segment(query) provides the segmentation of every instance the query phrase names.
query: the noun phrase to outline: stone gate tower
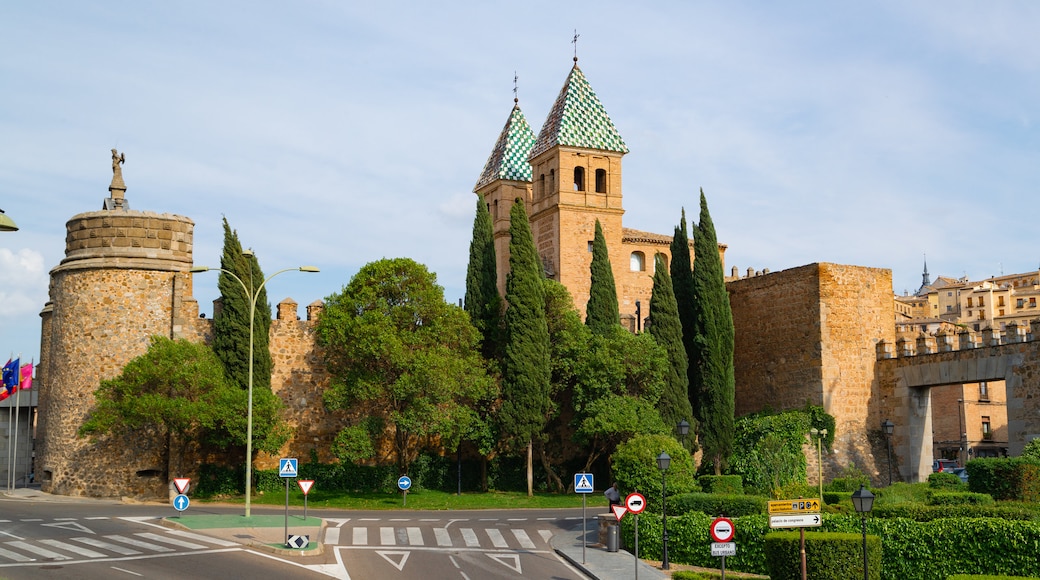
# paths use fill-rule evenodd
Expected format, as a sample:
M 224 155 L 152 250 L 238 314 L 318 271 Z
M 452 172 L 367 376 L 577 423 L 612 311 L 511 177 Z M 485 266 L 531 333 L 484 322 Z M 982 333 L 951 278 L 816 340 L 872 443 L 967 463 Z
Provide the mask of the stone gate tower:
M 113 150 L 113 180 L 102 210 L 78 214 L 68 220 L 65 257 L 50 273 L 49 300 L 42 311 L 38 443 L 35 472 L 44 492 L 101 497 L 163 494 L 166 484 L 162 454 L 141 441 L 103 440 L 94 446 L 89 439 L 77 437 L 77 431 L 94 403 L 94 391 L 102 380 L 116 377 L 128 361 L 145 352 L 153 335 L 197 340 L 194 322 L 199 310 L 191 291 L 193 221 L 183 216 L 131 210 L 126 199 L 121 169 L 124 158 Z

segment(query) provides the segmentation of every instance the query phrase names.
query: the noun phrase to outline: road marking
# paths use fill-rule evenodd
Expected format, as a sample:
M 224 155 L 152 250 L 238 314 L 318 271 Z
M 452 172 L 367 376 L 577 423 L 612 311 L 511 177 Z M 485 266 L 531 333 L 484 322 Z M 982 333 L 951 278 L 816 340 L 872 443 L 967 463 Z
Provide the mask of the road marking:
M 340 535 L 341 528 L 337 527 L 332 527 L 330 528 L 326 528 L 325 535 L 325 539 L 324 543 L 327 544 L 335 545 L 339 543 Z
M 392 518 L 387 521 L 396 522 L 405 522 L 410 521 L 410 518 Z
M 170 548 L 137 540 L 119 535 L 107 535 L 106 538 L 132 546 L 159 552 L 169 552 L 174 551 Z
M 35 559 L 18 553 L 6 550 L 7 549 L 0 548 L 0 556 L 17 562 L 30 562 L 35 561 Z
M 522 575 L 519 554 L 487 554 L 488 557 L 514 570 L 519 574 Z M 513 560 L 512 564 L 506 562 L 505 560 Z
M 30 519 L 22 519 L 19 521 L 24 522 L 40 522 L 44 520 L 40 518 L 32 518 Z
M 141 554 L 141 552 L 115 544 L 88 537 L 81 537 L 77 538 L 70 538 L 72 540 L 98 548 L 107 550 L 128 556 Z
M 40 543 L 59 549 L 65 550 L 88 558 L 105 558 L 107 555 L 93 550 L 51 539 L 44 539 L 39 541 Z
M 62 554 L 21 541 L 17 541 L 13 542 L 6 542 L 6 545 L 29 552 L 47 559 L 56 560 L 70 560 L 71 558 Z
M 368 545 L 368 528 L 353 528 L 353 539 L 352 543 L 355 545 Z
M 11 521 L 12 520 L 0 519 L 0 523 L 10 523 Z
M 376 553 L 400 571 L 402 571 L 410 554 L 409 552 L 376 551 Z M 400 556 L 400 561 L 395 563 L 391 557 L 392 556 Z
M 14 538 L 18 540 L 24 540 L 25 538 L 0 530 L 0 534 L 1 534 Z
M 421 529 L 418 527 L 407 527 L 407 544 L 415 546 L 420 546 L 424 545 L 424 541 L 422 535 Z
M 126 573 L 137 576 L 143 576 L 142 574 L 138 573 L 128 570 L 112 566 L 111 569 Z
M 396 545 L 395 534 L 394 528 L 390 527 L 380 527 L 380 543 L 383 545 Z
M 378 521 L 381 519 L 379 518 L 360 518 L 359 521 Z
M 551 530 L 540 529 L 539 533 L 545 543 L 548 543 L 553 534 Z
M 425 518 L 418 521 L 423 522 L 437 522 L 442 521 L 438 518 Z
M 438 546 L 443 546 L 448 547 L 452 545 L 449 533 L 447 528 L 434 528 L 434 533 Z
M 164 543 L 192 550 L 208 548 L 207 546 L 176 539 L 152 533 L 139 533 L 135 536 L 150 540 Z
M 535 544 L 530 538 L 526 531 L 522 529 L 515 529 L 511 530 L 513 534 L 516 538 L 521 547 L 525 549 L 535 549 Z
M 61 522 L 42 524 L 40 525 L 51 527 L 56 527 L 76 532 L 94 534 L 95 532 L 74 521 L 61 521 Z
M 527 521 L 527 518 L 510 518 L 506 520 L 509 521 Z
M 168 530 L 167 533 L 197 541 L 209 543 L 223 547 L 237 547 L 241 545 L 239 543 L 212 537 L 181 530 Z
M 331 522 L 335 523 L 337 528 L 342 527 L 346 523 L 350 521 L 350 518 L 325 518 L 325 522 Z
M 485 531 L 492 543 L 496 548 L 507 548 L 508 544 L 505 539 L 500 530 L 493 528 L 487 528 Z
M 54 518 L 55 521 L 73 521 L 79 518 L 66 517 L 64 518 Z
M 87 517 L 83 519 L 90 520 L 106 520 L 111 519 L 107 516 L 95 516 L 91 517 Z
M 473 529 L 469 528 L 462 528 L 460 530 L 463 536 L 464 541 L 467 547 L 479 547 L 479 541 Z

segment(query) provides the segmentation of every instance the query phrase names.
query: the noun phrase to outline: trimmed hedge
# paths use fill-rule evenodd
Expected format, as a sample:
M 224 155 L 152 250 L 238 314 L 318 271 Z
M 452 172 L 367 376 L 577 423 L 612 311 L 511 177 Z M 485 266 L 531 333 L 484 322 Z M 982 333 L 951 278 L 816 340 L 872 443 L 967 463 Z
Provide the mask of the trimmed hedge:
M 997 500 L 1014 500 L 1032 502 L 1040 502 L 1040 460 L 1028 457 L 1014 457 L 1012 458 L 989 458 L 975 459 L 967 462 L 966 466 L 969 477 L 968 484 L 970 491 L 988 494 Z
M 701 489 L 706 493 L 724 495 L 741 495 L 744 493 L 741 475 L 701 475 L 697 479 Z
M 952 491 L 967 491 L 967 484 L 961 481 L 960 477 L 952 473 L 944 472 L 937 472 L 928 475 L 928 486 L 933 489 L 942 489 Z
M 903 518 L 921 522 L 925 522 L 945 518 L 996 518 L 1017 521 L 1040 521 L 1040 513 L 1028 506 L 1010 506 L 1006 505 L 990 506 L 954 505 L 927 505 L 916 503 L 901 503 L 901 504 L 886 506 L 882 505 L 874 507 L 871 513 L 871 517 L 884 519 Z
M 1040 577 L 1030 576 L 1031 577 L 1017 576 L 993 575 L 970 575 L 958 574 L 947 577 L 947 580 L 1040 580 Z
M 720 495 L 697 492 L 673 496 L 668 499 L 667 507 L 669 515 L 681 515 L 688 512 L 695 511 L 714 516 L 738 517 L 749 515 L 766 513 L 768 506 L 767 499 L 759 496 L 731 495 Z
M 993 506 L 995 503 L 993 498 L 987 494 L 968 492 L 928 490 L 928 504 L 934 506 L 948 506 L 959 505 L 982 506 Z
M 851 578 L 863 578 L 863 534 L 821 532 L 805 533 L 806 570 L 810 572 L 812 578 L 820 580 L 847 580 Z M 766 534 L 764 538 L 764 550 L 771 580 L 801 580 L 800 533 L 784 531 Z M 882 569 L 882 549 L 881 540 L 878 536 L 868 535 L 866 541 L 868 576 L 871 580 L 880 580 Z

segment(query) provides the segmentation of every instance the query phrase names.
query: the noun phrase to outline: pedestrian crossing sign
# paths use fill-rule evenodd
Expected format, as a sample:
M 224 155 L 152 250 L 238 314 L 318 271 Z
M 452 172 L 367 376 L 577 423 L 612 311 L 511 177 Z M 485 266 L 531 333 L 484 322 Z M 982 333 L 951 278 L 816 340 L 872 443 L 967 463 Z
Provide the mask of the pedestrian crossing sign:
M 279 461 L 279 476 L 283 478 L 294 478 L 298 476 L 298 464 L 296 458 L 281 458 Z
M 587 473 L 576 473 L 574 487 L 576 493 L 592 493 L 594 490 L 594 479 L 593 474 Z

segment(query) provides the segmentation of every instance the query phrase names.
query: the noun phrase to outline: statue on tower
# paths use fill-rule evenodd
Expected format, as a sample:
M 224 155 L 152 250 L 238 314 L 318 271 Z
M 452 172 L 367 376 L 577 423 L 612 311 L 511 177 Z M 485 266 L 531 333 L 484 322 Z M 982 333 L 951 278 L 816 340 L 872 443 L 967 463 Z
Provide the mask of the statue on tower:
M 118 209 L 129 209 L 124 196 L 126 188 L 122 175 L 121 166 L 125 161 L 125 154 L 118 152 L 115 148 L 111 149 L 113 178 L 109 188 L 110 193 L 110 197 L 105 200 L 103 208 L 107 210 Z

